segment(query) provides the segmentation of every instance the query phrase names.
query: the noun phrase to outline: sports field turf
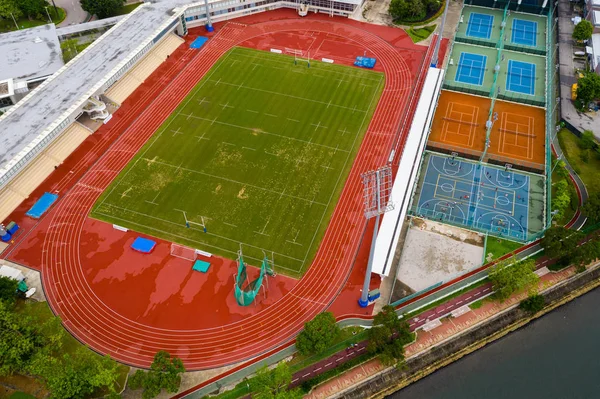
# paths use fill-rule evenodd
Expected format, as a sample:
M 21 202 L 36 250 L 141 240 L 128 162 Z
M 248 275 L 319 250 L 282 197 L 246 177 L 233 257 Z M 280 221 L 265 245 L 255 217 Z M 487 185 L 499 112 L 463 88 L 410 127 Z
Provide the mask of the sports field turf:
M 383 74 L 360 69 L 311 61 L 309 69 L 305 61 L 295 64 L 292 57 L 242 48 L 233 48 L 213 67 L 102 195 L 91 212 L 93 217 L 234 259 L 241 243 L 245 258 L 254 264 L 265 254 L 274 258 L 276 271 L 295 276 L 302 274 L 309 266 L 321 240 L 385 83 Z M 208 230 L 203 233 L 202 216 Z

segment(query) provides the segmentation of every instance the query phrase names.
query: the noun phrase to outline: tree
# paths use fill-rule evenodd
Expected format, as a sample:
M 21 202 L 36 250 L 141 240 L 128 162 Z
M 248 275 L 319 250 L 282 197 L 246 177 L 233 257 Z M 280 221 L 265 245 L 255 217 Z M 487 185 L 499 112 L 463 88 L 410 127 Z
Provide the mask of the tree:
M 585 203 L 582 208 L 582 213 L 587 217 L 593 221 L 600 221 L 600 193 L 594 193 L 589 197 Z
M 555 192 L 552 197 L 552 209 L 556 211 L 555 220 L 561 219 L 564 214 L 564 212 L 571 203 L 571 197 L 569 189 L 569 183 L 564 179 L 557 182 L 554 186 Z
M 574 28 L 573 34 L 573 38 L 577 41 L 582 41 L 590 39 L 592 35 L 593 31 L 593 27 L 591 23 L 587 20 L 583 19 Z
M 123 5 L 125 0 L 80 0 L 81 5 L 84 10 L 93 15 L 95 15 L 100 19 L 115 16 L 119 10 Z
M 535 295 L 531 295 L 520 303 L 519 307 L 524 310 L 533 314 L 538 312 L 544 308 L 545 304 L 545 300 L 543 296 L 538 294 L 533 294 Z
M 589 130 L 585 130 L 582 134 L 579 141 L 578 142 L 580 148 L 584 150 L 588 150 L 593 149 L 596 145 L 595 137 L 594 136 L 593 132 Z
M 181 373 L 186 372 L 183 363 L 180 358 L 172 357 L 167 351 L 159 351 L 156 355 L 149 371 L 145 372 L 138 369 L 130 381 L 129 386 L 132 389 L 143 389 L 142 399 L 150 399 L 156 397 L 164 388 L 168 392 L 174 393 L 178 391 L 181 381 Z
M 37 356 L 29 370 L 41 377 L 50 391 L 53 399 L 83 399 L 99 389 L 107 389 L 112 392 L 119 375 L 118 364 L 107 356 L 101 356 L 84 347 L 79 347 L 74 354 L 66 353 L 61 356 Z
M 282 362 L 270 371 L 266 365 L 259 369 L 256 374 L 255 378 L 251 379 L 251 390 L 256 393 L 253 397 L 260 399 L 300 399 L 303 395 L 300 389 L 287 390 L 292 378 L 292 374 L 287 363 L 286 362 Z
M 369 329 L 368 336 L 369 343 L 367 348 L 370 353 L 378 353 L 382 362 L 386 365 L 391 365 L 395 363 L 398 368 L 404 361 L 404 345 L 412 341 L 413 337 L 408 322 L 399 318 L 392 306 L 386 304 L 382 309 L 375 317 L 373 323 L 373 327 Z
M 20 9 L 26 17 L 27 16 L 30 20 L 36 18 L 37 18 L 45 13 L 45 7 L 49 6 L 46 0 L 19 0 L 18 5 Z
M 388 11 L 394 20 L 416 21 L 423 20 L 426 15 L 426 7 L 423 0 L 391 0 L 390 5 Z
M 18 285 L 18 281 L 11 278 L 5 277 L 0 277 L 0 301 L 5 301 L 10 304 L 14 302 L 16 295 Z
M 594 238 L 578 246 L 574 247 L 569 255 L 570 263 L 576 265 L 576 272 L 581 272 L 585 271 L 586 266 L 594 261 L 600 257 L 600 248 L 598 238 L 594 236 Z
M 600 76 L 592 72 L 586 74 L 578 80 L 577 95 L 577 99 L 580 100 L 583 106 L 587 106 L 587 104 L 595 99 L 600 97 Z
M 7 19 L 12 19 L 13 17 L 16 19 L 20 18 L 23 14 L 21 10 L 19 9 L 17 0 L 0 0 L 0 17 Z
M 535 261 L 530 259 L 514 263 L 514 259 L 503 262 L 499 262 L 496 266 L 492 267 L 488 275 L 493 285 L 495 292 L 495 296 L 498 300 L 503 301 L 507 299 L 515 292 L 525 289 L 533 288 L 540 278 L 534 273 L 535 267 Z
M 334 340 L 339 336 L 340 330 L 336 323 L 334 315 L 330 312 L 324 312 L 319 314 L 312 320 L 306 323 L 305 324 L 304 329 L 298 336 L 296 340 L 296 347 L 301 354 L 306 355 L 318 353 L 322 352 L 333 344 Z
M 547 230 L 544 237 L 541 241 L 540 244 L 545 250 L 547 256 L 551 258 L 560 258 L 568 254 L 577 244 L 583 237 L 582 233 L 569 230 L 561 226 L 555 226 L 557 227 L 552 227 Z

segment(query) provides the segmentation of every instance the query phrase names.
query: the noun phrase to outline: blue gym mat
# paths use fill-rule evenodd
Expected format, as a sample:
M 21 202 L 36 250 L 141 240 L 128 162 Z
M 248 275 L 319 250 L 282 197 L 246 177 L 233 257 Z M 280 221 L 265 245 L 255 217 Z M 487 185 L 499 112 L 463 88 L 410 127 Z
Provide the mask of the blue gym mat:
M 200 260 L 196 260 L 193 266 L 193 270 L 205 273 L 207 272 L 210 266 L 210 263 L 205 261 Z
M 194 40 L 190 45 L 190 48 L 197 49 L 201 48 L 208 40 L 208 38 L 206 37 L 200 36 Z
M 26 214 L 28 216 L 35 219 L 39 219 L 51 206 L 58 198 L 58 195 L 49 193 L 44 193 L 40 199 L 36 202 Z
M 148 253 L 152 252 L 152 251 L 156 245 L 156 242 L 152 240 L 141 237 L 137 237 L 131 246 L 131 248 L 138 252 L 147 254 Z
M 363 57 L 359 56 L 355 59 L 354 65 L 356 66 L 366 68 L 374 68 L 374 67 L 376 63 L 376 58 Z

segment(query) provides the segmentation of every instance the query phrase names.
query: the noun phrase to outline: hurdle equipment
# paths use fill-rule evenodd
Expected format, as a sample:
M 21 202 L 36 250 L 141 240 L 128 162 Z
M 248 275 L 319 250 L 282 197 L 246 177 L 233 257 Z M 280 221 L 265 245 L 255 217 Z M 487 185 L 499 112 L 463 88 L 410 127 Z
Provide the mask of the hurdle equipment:
M 173 256 L 192 261 L 195 261 L 197 258 L 197 253 L 196 249 L 191 248 L 181 245 L 172 242 L 170 252 L 171 256 Z

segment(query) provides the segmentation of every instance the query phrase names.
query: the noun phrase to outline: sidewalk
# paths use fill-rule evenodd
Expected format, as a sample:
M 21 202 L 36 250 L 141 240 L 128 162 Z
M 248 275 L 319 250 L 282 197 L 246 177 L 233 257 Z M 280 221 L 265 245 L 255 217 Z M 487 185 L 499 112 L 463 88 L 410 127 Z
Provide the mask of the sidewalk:
M 437 345 L 441 344 L 456 335 L 467 330 L 492 317 L 518 304 L 527 297 L 527 293 L 523 292 L 515 295 L 503 303 L 487 302 L 477 309 L 472 309 L 457 317 L 447 317 L 440 319 L 441 325 L 427 332 L 423 330 L 417 330 L 417 340 L 405 348 L 405 355 L 407 359 L 415 357 Z M 377 359 L 373 359 L 342 374 L 314 388 L 305 398 L 310 399 L 322 399 L 336 395 L 353 386 L 372 377 L 387 368 Z M 575 275 L 573 266 L 556 273 L 547 273 L 541 277 L 538 286 L 539 291 L 544 290 Z

